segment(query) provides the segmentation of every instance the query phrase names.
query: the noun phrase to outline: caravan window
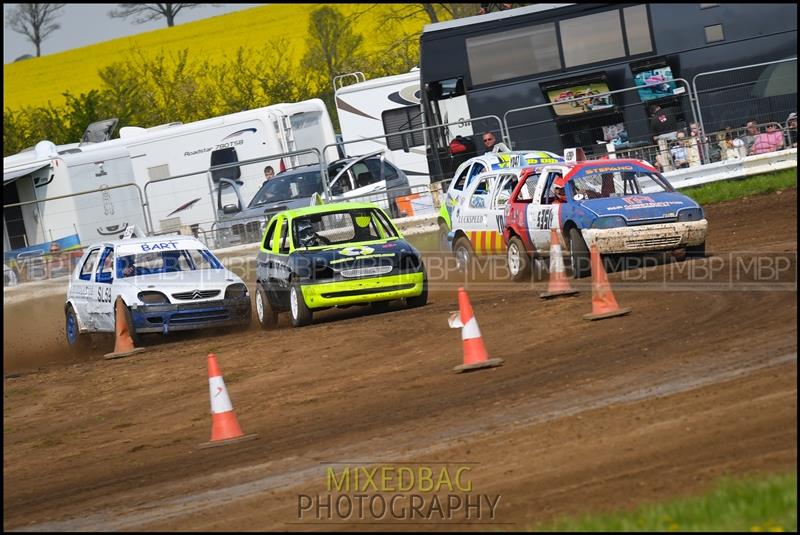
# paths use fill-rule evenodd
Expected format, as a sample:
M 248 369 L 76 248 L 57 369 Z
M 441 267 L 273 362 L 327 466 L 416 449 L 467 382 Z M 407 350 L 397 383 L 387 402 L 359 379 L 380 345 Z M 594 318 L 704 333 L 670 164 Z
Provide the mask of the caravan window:
M 382 113 L 382 119 L 384 131 L 387 134 L 408 130 L 423 128 L 422 119 L 422 114 L 420 106 L 405 106 L 405 107 L 387 110 Z M 409 148 L 420 146 L 426 144 L 422 130 L 408 134 L 404 134 Z M 386 136 L 388 150 L 403 150 L 403 141 L 401 135 L 391 136 Z
M 211 153 L 210 166 L 212 167 L 237 162 L 239 161 L 235 148 L 231 147 L 214 151 Z M 241 176 L 241 171 L 239 166 L 212 171 L 212 181 L 215 183 L 219 182 L 219 178 L 226 178 L 232 180 L 238 180 Z

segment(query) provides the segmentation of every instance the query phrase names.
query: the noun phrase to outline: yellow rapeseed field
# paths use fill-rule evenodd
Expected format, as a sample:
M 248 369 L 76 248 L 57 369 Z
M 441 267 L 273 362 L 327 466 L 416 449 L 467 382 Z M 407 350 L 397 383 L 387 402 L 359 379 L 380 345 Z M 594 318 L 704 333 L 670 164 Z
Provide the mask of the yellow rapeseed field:
M 27 106 L 61 105 L 64 101 L 63 93 L 68 91 L 76 95 L 99 86 L 98 69 L 125 58 L 130 51 L 137 49 L 147 54 L 154 54 L 162 50 L 168 52 L 189 49 L 190 58 L 224 58 L 234 54 L 240 46 L 257 48 L 267 46 L 269 42 L 282 37 L 289 41 L 292 63 L 297 64 L 307 48 L 309 19 L 311 11 L 323 4 L 271 4 L 181 25 L 179 17 L 176 26 L 152 31 L 24 61 L 4 65 L 4 107 L 14 109 Z M 419 33 L 428 21 L 424 15 L 404 20 L 401 27 L 388 33 L 382 23 L 385 14 L 414 8 L 414 4 L 330 4 L 347 16 L 364 12 L 355 26 L 355 32 L 363 35 L 366 51 L 379 50 L 400 36 Z

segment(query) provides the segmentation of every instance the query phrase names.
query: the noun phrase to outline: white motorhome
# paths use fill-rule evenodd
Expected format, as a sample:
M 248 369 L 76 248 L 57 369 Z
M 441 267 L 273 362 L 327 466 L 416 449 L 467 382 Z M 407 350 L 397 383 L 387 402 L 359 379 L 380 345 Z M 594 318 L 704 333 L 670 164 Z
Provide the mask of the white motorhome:
M 143 188 L 149 181 L 188 174 L 192 176 L 151 184 L 147 188 L 152 228 L 154 232 L 168 231 L 184 225 L 199 224 L 208 231 L 215 219 L 215 211 L 220 212 L 225 203 L 237 201 L 233 191 L 224 194 L 222 202 L 218 207 L 216 190 L 220 177 L 235 180 L 239 183 L 242 196 L 248 202 L 264 183 L 264 168 L 269 164 L 277 174 L 281 169 L 318 162 L 314 153 L 243 165 L 207 173 L 208 167 L 312 148 L 322 151 L 326 144 L 325 156 L 329 162 L 338 158 L 333 127 L 325 105 L 319 98 L 296 103 L 283 103 L 185 124 L 170 124 L 150 128 L 124 127 L 120 130 L 120 139 L 111 141 L 124 144 L 129 152 L 136 182 Z
M 422 131 L 361 142 L 357 140 L 423 127 L 423 119 L 420 104 L 420 81 L 418 68 L 408 73 L 369 80 L 360 72 L 339 76 L 334 79 L 335 101 L 340 125 L 344 151 L 347 155 L 356 156 L 379 150 L 387 150 L 387 159 L 407 173 L 411 187 L 429 185 L 430 181 L 425 148 L 425 139 Z M 351 79 L 356 81 L 350 85 L 342 85 Z
M 32 149 L 4 158 L 4 175 L 3 204 L 10 205 L 106 188 L 102 191 L 20 206 L 4 208 L 4 252 L 26 249 L 23 253 L 47 252 L 49 243 L 56 241 L 62 249 L 119 236 L 132 224 L 146 229 L 142 204 L 135 187 L 109 188 L 134 181 L 131 161 L 126 148 L 105 143 L 56 145 L 48 141 L 41 141 Z

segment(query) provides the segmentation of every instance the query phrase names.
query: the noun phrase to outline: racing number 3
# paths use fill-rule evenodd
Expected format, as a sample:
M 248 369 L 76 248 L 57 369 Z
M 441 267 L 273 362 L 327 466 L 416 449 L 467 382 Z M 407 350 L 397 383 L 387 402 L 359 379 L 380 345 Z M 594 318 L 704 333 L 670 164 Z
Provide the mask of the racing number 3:
M 553 216 L 552 209 L 545 209 L 540 211 L 537 215 L 537 229 L 550 229 L 552 224 L 552 220 Z

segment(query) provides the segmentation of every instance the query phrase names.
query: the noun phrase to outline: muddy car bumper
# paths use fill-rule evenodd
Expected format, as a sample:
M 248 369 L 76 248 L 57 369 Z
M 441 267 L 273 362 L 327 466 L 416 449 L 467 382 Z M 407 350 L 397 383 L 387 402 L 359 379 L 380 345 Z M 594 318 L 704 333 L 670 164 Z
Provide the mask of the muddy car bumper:
M 703 244 L 706 238 L 708 223 L 706 219 L 698 221 L 622 227 L 609 229 L 585 229 L 582 233 L 588 247 L 596 246 L 600 254 L 608 254 L 668 250 Z
M 376 277 L 328 283 L 302 285 L 302 292 L 306 304 L 310 309 L 335 306 L 358 304 L 419 296 L 423 292 L 424 272 L 401 274 L 392 276 Z
M 184 304 L 140 305 L 131 307 L 131 314 L 135 329 L 137 333 L 162 333 L 166 334 L 171 331 L 179 331 L 249 324 L 251 317 L 251 304 L 249 295 L 245 297 Z

